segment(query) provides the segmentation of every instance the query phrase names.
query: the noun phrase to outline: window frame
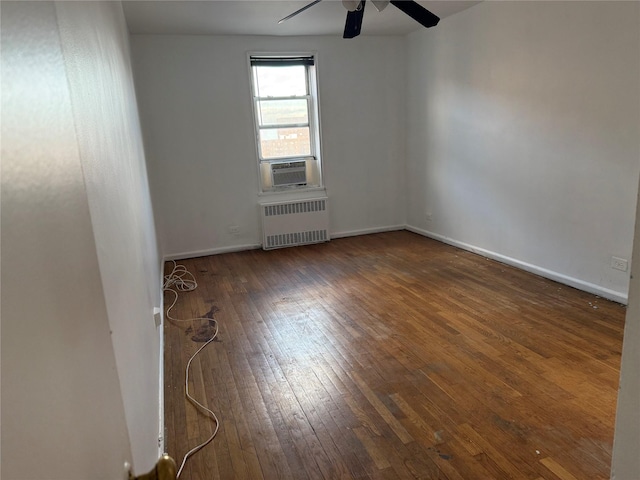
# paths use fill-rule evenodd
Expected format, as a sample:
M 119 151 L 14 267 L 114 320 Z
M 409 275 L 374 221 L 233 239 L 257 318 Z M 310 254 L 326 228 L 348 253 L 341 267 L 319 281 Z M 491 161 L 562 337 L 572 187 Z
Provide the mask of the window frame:
M 321 141 L 317 69 L 318 59 L 317 52 L 247 52 L 247 58 L 250 82 L 251 105 L 254 122 L 254 135 L 259 178 L 260 194 L 305 190 L 324 190 L 321 157 Z M 251 61 L 256 58 L 291 59 L 298 59 L 311 58 L 313 62 L 309 64 L 300 63 L 305 69 L 306 96 L 301 95 L 270 97 L 258 97 L 256 90 L 256 77 L 254 73 L 254 66 Z M 263 157 L 260 134 L 262 130 L 289 128 L 304 128 L 309 127 L 309 154 L 267 158 Z M 294 161 L 305 161 L 306 166 L 310 162 L 315 162 L 314 167 L 317 172 L 317 181 L 312 185 L 278 186 L 265 187 L 263 179 L 263 165 L 270 165 L 276 163 L 296 162 Z M 264 101 L 300 100 L 305 99 L 307 103 L 307 123 L 283 124 L 277 124 L 260 127 L 260 115 L 259 102 Z

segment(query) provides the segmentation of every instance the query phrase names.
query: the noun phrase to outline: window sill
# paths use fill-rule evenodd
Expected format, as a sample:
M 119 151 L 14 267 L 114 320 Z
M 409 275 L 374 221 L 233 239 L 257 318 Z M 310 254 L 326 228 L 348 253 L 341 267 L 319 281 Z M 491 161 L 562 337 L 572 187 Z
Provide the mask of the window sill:
M 325 187 L 309 187 L 307 188 L 291 189 L 276 191 L 259 192 L 257 197 L 261 197 L 266 202 L 270 197 L 275 199 L 277 197 L 277 201 L 303 200 L 305 199 L 316 198 L 319 196 L 326 196 L 326 191 Z

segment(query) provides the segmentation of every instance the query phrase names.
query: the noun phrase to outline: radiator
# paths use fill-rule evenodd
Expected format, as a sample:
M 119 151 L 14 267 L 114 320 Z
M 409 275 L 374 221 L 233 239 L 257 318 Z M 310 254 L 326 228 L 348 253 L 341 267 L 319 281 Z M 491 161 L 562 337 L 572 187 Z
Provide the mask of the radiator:
M 308 200 L 272 203 L 260 203 L 263 231 L 263 249 L 267 250 L 271 249 L 329 241 L 328 200 L 325 196 Z

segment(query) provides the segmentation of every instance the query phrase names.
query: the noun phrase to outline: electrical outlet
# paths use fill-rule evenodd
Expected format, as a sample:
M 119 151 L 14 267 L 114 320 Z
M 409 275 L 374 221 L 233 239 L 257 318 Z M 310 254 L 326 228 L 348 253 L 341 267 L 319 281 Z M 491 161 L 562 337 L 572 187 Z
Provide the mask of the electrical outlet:
M 621 271 L 626 272 L 628 268 L 628 260 L 621 258 L 613 256 L 611 258 L 611 267 L 614 269 L 620 270 Z
M 425 217 L 427 222 L 431 222 L 433 220 L 433 216 L 432 213 L 426 213 Z
M 159 307 L 155 307 L 154 306 L 153 311 L 154 320 L 156 328 L 160 326 L 162 318 L 161 317 L 161 311 Z
M 233 226 L 229 226 L 228 229 L 229 233 L 235 235 L 239 235 L 240 231 L 240 227 L 236 225 L 231 225 Z

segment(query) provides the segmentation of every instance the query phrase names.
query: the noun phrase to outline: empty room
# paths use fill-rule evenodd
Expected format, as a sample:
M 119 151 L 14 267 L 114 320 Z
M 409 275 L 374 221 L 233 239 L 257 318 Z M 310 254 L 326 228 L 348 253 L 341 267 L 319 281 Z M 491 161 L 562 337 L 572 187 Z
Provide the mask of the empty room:
M 373 0 L 4 2 L 0 3 L 2 72 L 2 199 L 1 475 L 2 479 L 427 479 L 640 479 L 640 289 L 640 225 L 637 212 L 640 172 L 640 3 L 633 1 L 445 1 Z

